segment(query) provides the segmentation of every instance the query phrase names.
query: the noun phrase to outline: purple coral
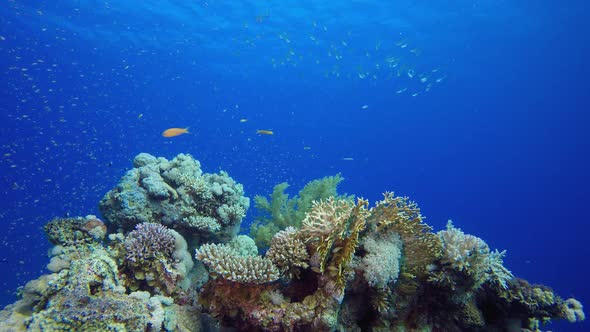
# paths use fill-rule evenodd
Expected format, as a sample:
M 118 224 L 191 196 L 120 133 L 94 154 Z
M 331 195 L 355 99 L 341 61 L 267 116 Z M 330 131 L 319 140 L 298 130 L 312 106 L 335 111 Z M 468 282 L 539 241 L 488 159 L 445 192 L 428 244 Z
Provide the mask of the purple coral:
M 148 222 L 136 225 L 135 230 L 131 231 L 126 237 L 124 245 L 126 250 L 126 259 L 132 262 L 137 263 L 162 257 L 170 257 L 174 251 L 175 245 L 175 241 L 174 237 L 165 226 L 155 223 L 146 223 Z

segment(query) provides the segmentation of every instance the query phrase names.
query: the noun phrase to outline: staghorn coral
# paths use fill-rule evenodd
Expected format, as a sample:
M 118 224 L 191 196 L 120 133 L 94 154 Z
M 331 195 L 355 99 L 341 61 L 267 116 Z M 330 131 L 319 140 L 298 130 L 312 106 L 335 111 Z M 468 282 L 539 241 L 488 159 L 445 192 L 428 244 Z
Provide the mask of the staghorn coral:
M 190 155 L 180 154 L 170 160 L 143 153 L 136 156 L 134 160 L 134 167 L 125 174 L 117 186 L 106 194 L 100 202 L 99 207 L 104 217 L 123 232 L 131 230 L 135 225 L 144 222 L 160 223 L 175 229 L 189 239 L 204 237 L 217 241 L 227 241 L 237 234 L 239 226 L 249 206 L 249 199 L 244 196 L 243 186 L 235 182 L 227 173 L 222 171 L 217 174 L 202 173 L 201 164 Z
M 299 278 L 300 274 L 300 270 L 308 267 L 309 255 L 304 243 L 299 237 L 296 229 L 292 227 L 287 227 L 286 229 L 277 233 L 273 238 L 269 249 L 266 254 L 266 258 L 270 259 L 279 269 L 282 275 L 283 275 L 290 279 Z
M 275 281 L 279 278 L 279 271 L 273 264 L 271 260 L 257 256 L 240 256 L 237 252 L 227 245 L 209 244 L 203 244 L 196 252 L 196 258 L 200 260 L 209 267 L 215 275 L 217 275 L 224 279 L 241 283 L 253 283 L 257 284 Z

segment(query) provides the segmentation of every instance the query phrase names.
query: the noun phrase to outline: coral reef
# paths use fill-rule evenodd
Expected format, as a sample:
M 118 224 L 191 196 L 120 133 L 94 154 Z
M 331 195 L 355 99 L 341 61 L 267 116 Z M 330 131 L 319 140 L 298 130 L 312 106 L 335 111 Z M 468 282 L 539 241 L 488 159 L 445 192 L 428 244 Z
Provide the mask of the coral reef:
M 114 189 L 108 192 L 100 202 L 99 207 L 104 218 L 123 232 L 129 231 L 137 224 L 145 222 L 159 223 L 175 229 L 186 238 L 194 239 L 205 238 L 216 241 L 228 241 L 238 233 L 240 223 L 249 207 L 249 199 L 243 196 L 243 186 L 235 182 L 227 173 L 222 171 L 218 174 L 203 173 L 199 162 L 189 155 L 179 154 L 173 159 L 157 158 L 144 152 L 135 157 L 133 164 L 134 168 L 128 171 Z
M 546 286 L 531 284 L 512 275 L 502 261 L 505 251 L 491 250 L 482 239 L 463 232 L 449 222 L 445 230 L 435 233 L 424 222 L 417 203 L 387 192 L 372 208 L 367 200 L 335 196 L 335 185 L 342 179 L 338 176 L 326 182 L 314 182 L 306 191 L 332 195 L 309 201 L 309 192 L 292 201 L 283 193 L 285 186 L 274 187 L 279 200 L 268 203 L 271 218 L 277 217 L 269 243 L 270 247 L 262 257 L 253 239 L 234 233 L 247 208 L 242 189 L 226 173 L 203 175 L 197 160 L 182 154 L 171 161 L 141 153 L 119 185 L 101 200 L 101 211 L 113 226 L 107 235 L 107 226 L 94 216 L 50 220 L 44 228 L 53 247 L 50 252 L 49 273 L 27 283 L 20 291 L 20 299 L 0 311 L 0 331 L 392 331 L 539 331 L 541 325 L 554 318 L 576 323 L 585 319 L 582 304 L 574 298 L 563 299 Z M 190 252 L 195 249 L 196 264 Z

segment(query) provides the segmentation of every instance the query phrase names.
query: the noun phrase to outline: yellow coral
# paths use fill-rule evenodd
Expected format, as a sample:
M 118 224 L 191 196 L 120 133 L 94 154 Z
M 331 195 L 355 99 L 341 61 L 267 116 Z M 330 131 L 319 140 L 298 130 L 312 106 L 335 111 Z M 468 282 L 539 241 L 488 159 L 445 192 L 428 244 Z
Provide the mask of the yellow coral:
M 406 268 L 409 273 L 415 276 L 421 276 L 427 274 L 427 266 L 440 257 L 442 253 L 442 244 L 440 238 L 431 232 L 432 228 L 423 222 L 423 218 L 420 213 L 420 209 L 415 202 L 411 201 L 406 197 L 397 197 L 391 192 L 386 192 L 382 201 L 377 202 L 376 206 L 371 211 L 371 215 L 370 220 L 377 224 L 377 231 L 392 230 L 398 233 L 401 237 L 404 243 L 404 255 L 406 258 Z
M 351 260 L 358 245 L 360 233 L 365 229 L 369 213 L 367 209 L 368 201 L 360 198 L 356 204 L 348 200 L 336 199 L 332 197 L 324 201 L 316 201 L 304 220 L 301 232 L 308 243 L 312 245 L 319 258 L 319 272 L 324 273 L 327 268 L 331 277 L 336 277 L 336 281 L 339 287 L 343 288 L 345 283 L 343 271 Z

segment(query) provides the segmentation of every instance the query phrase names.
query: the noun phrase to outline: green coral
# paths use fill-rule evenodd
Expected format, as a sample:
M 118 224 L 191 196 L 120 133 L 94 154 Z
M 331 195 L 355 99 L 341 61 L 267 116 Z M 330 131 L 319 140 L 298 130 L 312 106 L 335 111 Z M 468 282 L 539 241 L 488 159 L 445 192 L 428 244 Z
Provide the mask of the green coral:
M 272 237 L 278 232 L 290 226 L 300 228 L 303 220 L 306 214 L 312 207 L 312 202 L 320 200 L 324 200 L 330 197 L 345 198 L 352 199 L 352 197 L 342 196 L 339 197 L 337 193 L 337 187 L 344 179 L 339 173 L 334 176 L 329 176 L 309 182 L 299 191 L 298 195 L 291 198 L 284 192 L 290 185 L 285 182 L 276 185 L 269 199 L 263 196 L 257 195 L 254 199 L 256 209 L 260 212 L 250 230 L 250 235 L 255 241 L 258 247 L 263 249 L 269 247 Z

